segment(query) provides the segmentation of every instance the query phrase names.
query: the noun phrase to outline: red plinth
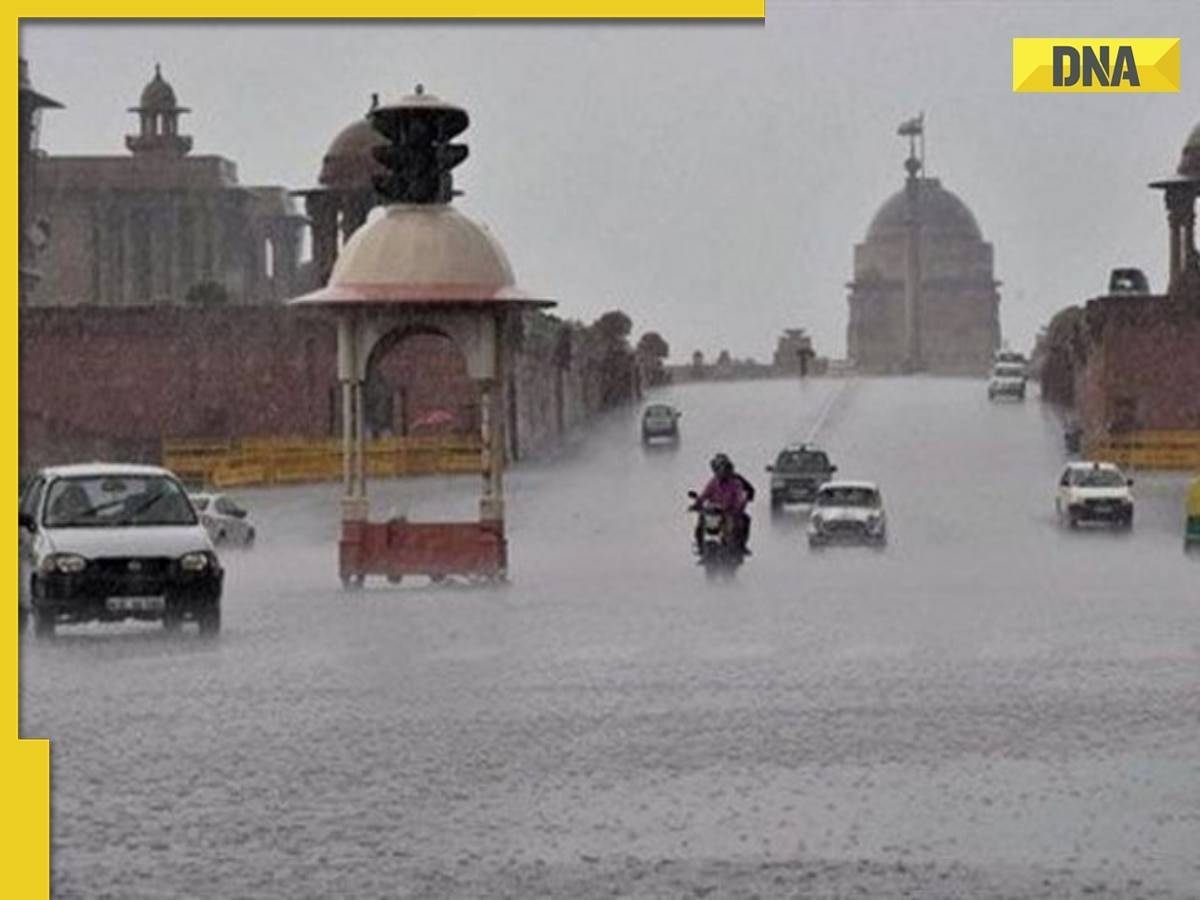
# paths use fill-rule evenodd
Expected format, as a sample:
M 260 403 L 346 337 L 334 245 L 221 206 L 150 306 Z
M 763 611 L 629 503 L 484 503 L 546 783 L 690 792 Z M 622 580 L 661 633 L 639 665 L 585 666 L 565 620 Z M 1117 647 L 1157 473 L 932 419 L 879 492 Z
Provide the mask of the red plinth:
M 434 578 L 457 575 L 479 578 L 498 579 L 505 575 L 507 567 L 507 546 L 502 522 L 433 523 L 345 521 L 339 547 L 339 573 L 344 585 L 359 586 L 367 575 L 380 575 L 396 582 L 406 575 L 422 575 Z

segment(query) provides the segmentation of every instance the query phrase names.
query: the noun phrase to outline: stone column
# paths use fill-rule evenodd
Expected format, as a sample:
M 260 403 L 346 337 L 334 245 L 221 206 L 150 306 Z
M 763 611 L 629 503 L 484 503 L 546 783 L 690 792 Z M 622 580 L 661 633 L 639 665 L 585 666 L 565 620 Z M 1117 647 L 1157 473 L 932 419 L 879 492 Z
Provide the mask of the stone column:
M 1168 212 L 1169 248 L 1169 285 L 1174 284 L 1187 262 L 1186 255 L 1191 252 L 1189 248 L 1194 237 L 1194 199 L 1190 192 L 1182 185 L 1171 185 L 1165 191 L 1165 200 Z
M 481 429 L 484 472 L 484 492 L 480 502 L 480 519 L 484 522 L 504 522 L 503 480 L 506 440 L 504 390 L 507 376 L 504 355 L 504 319 L 502 314 L 496 317 L 493 340 L 494 344 L 495 367 L 494 378 L 482 382 L 481 411 Z
M 304 194 L 305 211 L 310 221 L 310 228 L 312 240 L 312 254 L 318 284 L 323 287 L 327 282 L 338 254 L 337 231 L 338 227 L 337 208 L 333 196 L 326 190 L 317 191 L 313 190 Z
M 1186 270 L 1195 265 L 1197 250 L 1195 242 L 1195 231 L 1196 215 L 1194 207 L 1194 196 L 1189 196 L 1188 201 L 1188 207 L 1182 216 L 1182 232 L 1181 269 Z
M 367 506 L 365 482 L 364 449 L 362 386 L 358 367 L 359 321 L 353 314 L 342 313 L 337 322 L 338 356 L 338 378 L 342 391 L 342 420 L 343 480 L 342 521 L 365 521 L 367 517 Z

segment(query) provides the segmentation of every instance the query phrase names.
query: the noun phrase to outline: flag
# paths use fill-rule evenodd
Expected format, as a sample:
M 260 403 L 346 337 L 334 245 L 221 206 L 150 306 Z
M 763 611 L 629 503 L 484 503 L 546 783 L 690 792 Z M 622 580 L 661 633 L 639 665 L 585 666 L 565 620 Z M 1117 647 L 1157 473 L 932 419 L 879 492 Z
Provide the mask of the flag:
M 908 136 L 921 135 L 923 132 L 923 113 L 902 123 L 899 127 L 897 133 L 902 136 Z

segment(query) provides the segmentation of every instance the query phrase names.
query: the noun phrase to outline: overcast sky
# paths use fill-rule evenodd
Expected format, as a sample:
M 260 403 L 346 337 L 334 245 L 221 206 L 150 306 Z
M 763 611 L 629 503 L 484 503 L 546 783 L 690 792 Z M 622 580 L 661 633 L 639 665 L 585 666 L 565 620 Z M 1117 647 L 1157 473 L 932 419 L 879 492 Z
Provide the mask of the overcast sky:
M 235 161 L 243 184 L 313 185 L 325 147 L 340 128 L 366 111 L 372 91 L 388 98 L 410 92 L 415 82 L 470 111 L 469 158 L 455 173 L 462 211 L 487 223 L 504 244 L 522 287 L 559 300 L 561 315 L 585 320 L 616 306 L 633 315 L 636 331 L 659 329 L 679 360 L 697 349 L 768 358 L 782 328 L 807 326 L 824 354 L 843 355 L 852 252 L 878 206 L 901 185 L 906 147 L 894 131 L 903 118 L 926 111 L 928 171 L 970 205 L 995 253 L 1004 337 L 1022 349 L 1055 310 L 1102 291 L 1112 266 L 1142 266 L 1157 291 L 1164 286 L 1167 248 L 1162 197 L 1145 183 L 1175 169 L 1183 140 L 1200 118 L 1200 2 L 1059 3 L 923 2 L 810 3 L 773 1 L 765 24 L 174 24 L 24 24 L 21 45 L 35 86 L 66 105 L 44 116 L 41 146 L 52 154 L 125 154 L 123 136 L 137 129 L 129 113 L 158 61 L 189 114 L 183 121 L 197 154 L 219 154 Z M 1178 94 L 1032 95 L 1011 93 L 1012 36 L 1182 36 L 1183 88 Z

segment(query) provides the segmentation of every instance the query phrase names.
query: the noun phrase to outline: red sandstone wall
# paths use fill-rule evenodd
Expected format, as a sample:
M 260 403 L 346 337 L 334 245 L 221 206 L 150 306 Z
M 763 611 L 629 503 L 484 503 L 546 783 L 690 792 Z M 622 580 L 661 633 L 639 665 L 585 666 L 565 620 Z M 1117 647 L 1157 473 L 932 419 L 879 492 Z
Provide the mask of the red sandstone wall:
M 331 321 L 278 307 L 25 307 L 20 314 L 20 437 L 22 469 L 81 459 L 158 460 L 163 438 L 224 439 L 265 435 L 323 435 L 340 433 L 340 392 L 336 388 L 336 337 Z M 556 442 L 561 432 L 585 421 L 601 404 L 593 380 L 590 340 L 582 329 L 573 331 L 579 346 L 571 368 L 560 372 L 554 356 L 562 323 L 542 317 L 512 368 L 515 404 L 506 421 L 518 427 L 510 448 L 524 458 Z M 416 336 L 403 341 L 378 361 L 392 401 L 390 419 L 380 430 L 421 433 L 414 423 L 432 410 L 447 410 L 455 419 L 433 431 L 472 431 L 479 425 L 476 389 L 466 376 L 465 360 L 450 341 L 432 336 Z
M 277 307 L 236 307 L 213 309 L 175 307 L 94 308 L 24 308 L 20 315 L 20 414 L 22 467 L 86 458 L 156 459 L 162 438 L 219 438 L 280 434 L 324 435 L 338 431 L 335 330 L 327 320 Z M 406 409 L 411 421 L 434 408 L 450 407 L 466 425 L 474 395 L 461 357 L 449 342 L 427 339 L 402 342 L 381 364 L 392 387 L 406 389 Z
M 1076 376 L 1076 403 L 1082 424 L 1090 437 L 1102 436 L 1112 426 L 1151 430 L 1200 429 L 1200 313 L 1157 297 L 1105 298 L 1088 303 L 1087 314 L 1090 350 L 1087 361 Z

